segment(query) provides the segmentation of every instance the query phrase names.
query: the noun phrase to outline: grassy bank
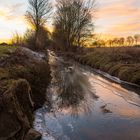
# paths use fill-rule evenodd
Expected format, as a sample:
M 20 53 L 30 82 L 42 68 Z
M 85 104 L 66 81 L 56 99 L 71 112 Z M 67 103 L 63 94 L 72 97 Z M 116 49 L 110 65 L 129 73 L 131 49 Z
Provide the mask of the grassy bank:
M 84 52 L 77 55 L 73 55 L 74 58 L 81 63 L 84 64 L 88 65 L 94 68 L 99 69 L 110 74 L 119 78 L 122 80 L 140 85 L 140 48 L 138 47 L 125 47 L 121 48 L 98 48 L 86 49 Z
M 0 44 L 0 57 L 3 56 L 4 56 L 8 53 L 11 52 L 13 52 L 19 47 L 10 45 L 5 46 L 1 46 Z
M 50 81 L 50 70 L 48 62 L 47 56 L 48 55 L 43 53 L 42 55 L 36 52 L 34 52 L 29 49 L 20 47 L 16 49 L 16 47 L 8 46 L 0 46 L 0 102 L 0 112 L 1 110 L 0 119 L 0 123 L 4 126 L 0 127 L 0 139 L 5 139 L 16 140 L 14 139 L 23 140 L 32 140 L 38 139 L 42 136 L 39 133 L 34 130 L 32 130 L 33 121 L 34 119 L 33 115 L 33 111 L 37 108 L 42 106 L 46 100 L 46 89 Z M 8 127 L 11 126 L 13 127 Z

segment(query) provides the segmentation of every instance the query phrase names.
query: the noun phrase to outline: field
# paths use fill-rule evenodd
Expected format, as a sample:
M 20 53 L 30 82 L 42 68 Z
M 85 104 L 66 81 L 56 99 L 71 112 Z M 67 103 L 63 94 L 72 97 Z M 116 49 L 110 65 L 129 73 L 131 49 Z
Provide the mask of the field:
M 140 85 L 140 47 L 119 47 L 115 48 L 93 48 L 84 50 L 83 53 L 77 54 L 79 55 L 74 56 L 76 60 L 77 60 L 83 64 L 85 64 L 97 69 L 99 69 L 112 75 L 118 77 L 122 80 Z
M 17 46 L 9 46 L 11 45 L 1 46 L 0 44 L 0 56 L 3 56 L 10 52 L 12 52 L 16 50 Z

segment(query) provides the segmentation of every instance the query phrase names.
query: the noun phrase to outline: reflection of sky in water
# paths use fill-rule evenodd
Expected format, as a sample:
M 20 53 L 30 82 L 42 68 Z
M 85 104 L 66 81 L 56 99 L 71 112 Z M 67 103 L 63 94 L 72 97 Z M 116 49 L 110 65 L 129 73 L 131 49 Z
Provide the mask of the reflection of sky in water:
M 140 139 L 140 106 L 139 108 L 140 103 L 140 99 L 138 95 L 133 92 L 127 90 L 116 84 L 110 82 L 98 76 L 91 73 L 87 70 L 82 70 L 87 77 L 88 77 L 94 91 L 99 98 L 96 100 L 89 95 L 90 94 L 85 94 L 85 98 L 81 101 L 79 105 L 75 106 L 68 107 L 62 108 L 58 108 L 49 114 L 46 108 L 39 109 L 36 113 L 35 124 L 34 124 L 36 129 L 43 133 L 43 140 L 70 140 L 68 139 L 75 140 L 132 140 L 136 140 Z M 104 106 L 108 110 L 109 110 L 113 113 L 102 112 L 104 111 L 100 108 Z M 57 107 L 56 101 L 55 104 Z M 53 98 L 56 99 L 58 98 Z

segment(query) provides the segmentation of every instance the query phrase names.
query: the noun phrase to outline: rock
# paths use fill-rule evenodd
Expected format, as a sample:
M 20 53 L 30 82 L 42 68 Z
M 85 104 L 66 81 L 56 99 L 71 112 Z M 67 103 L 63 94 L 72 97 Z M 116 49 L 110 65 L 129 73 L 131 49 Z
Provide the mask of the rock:
M 40 140 L 41 138 L 42 137 L 40 133 L 33 129 L 30 129 L 26 135 L 24 140 Z

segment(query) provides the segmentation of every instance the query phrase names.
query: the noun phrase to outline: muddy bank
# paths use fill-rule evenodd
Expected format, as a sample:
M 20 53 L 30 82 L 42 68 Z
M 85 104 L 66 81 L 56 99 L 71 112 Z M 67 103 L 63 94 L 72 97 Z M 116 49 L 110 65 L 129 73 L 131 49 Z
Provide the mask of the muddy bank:
M 26 48 L 18 48 L 15 52 L 11 53 L 10 53 L 5 57 L 1 57 L 0 60 L 0 140 L 38 140 L 41 138 L 41 134 L 32 129 L 33 119 L 34 121 L 33 112 L 34 110 L 42 106 L 46 100 L 46 89 L 50 81 L 50 70 L 48 62 L 47 54 L 41 53 L 36 53 Z

